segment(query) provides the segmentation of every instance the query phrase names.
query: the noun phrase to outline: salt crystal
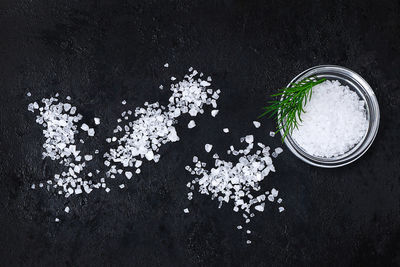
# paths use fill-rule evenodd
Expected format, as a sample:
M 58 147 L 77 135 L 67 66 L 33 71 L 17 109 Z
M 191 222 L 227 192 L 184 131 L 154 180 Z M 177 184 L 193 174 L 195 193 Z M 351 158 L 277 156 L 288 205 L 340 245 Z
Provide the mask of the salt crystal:
M 64 210 L 66 213 L 69 213 L 70 209 L 67 205 Z
M 190 129 L 195 127 L 196 125 L 194 121 L 192 119 L 188 124 L 188 128 Z
M 121 189 L 125 188 L 125 185 L 124 184 L 120 184 L 119 186 Z
M 252 144 L 254 140 L 254 136 L 252 135 L 248 135 L 245 137 L 245 141 L 250 144 L 251 142 Z
M 212 116 L 214 117 L 218 114 L 219 110 L 212 110 L 211 113 Z
M 88 131 L 88 135 L 90 136 L 94 136 L 95 134 L 95 132 L 93 128 L 90 128 Z
M 187 208 L 186 207 L 183 211 L 185 212 L 183 213 L 189 213 L 189 209 Z
M 279 207 L 279 212 L 283 212 L 285 210 L 284 207 Z
M 120 103 L 123 105 L 126 105 L 127 101 L 126 103 L 126 100 L 124 100 Z
M 268 134 L 272 137 L 276 136 L 275 135 L 275 132 L 272 132 L 272 131 Z
M 101 124 L 100 123 L 100 118 L 96 118 L 95 116 L 94 121 L 94 123 L 97 125 Z
M 81 129 L 84 131 L 88 131 L 89 130 L 89 126 L 87 124 L 83 123 L 81 126 Z
M 93 156 L 91 155 L 85 155 L 84 158 L 86 161 L 91 161 L 93 158 Z
M 225 133 L 229 133 L 229 129 L 228 128 L 224 128 L 223 131 Z
M 206 144 L 205 147 L 205 151 L 209 153 L 211 150 L 213 146 L 214 145 L 208 144 Z
M 259 128 L 261 125 L 261 123 L 257 121 L 253 121 L 253 123 L 255 127 L 255 128 Z
M 164 65 L 165 68 L 168 68 L 169 66 L 168 62 L 167 64 L 166 62 Z
M 55 222 L 60 222 L 60 219 L 59 218 L 55 218 Z

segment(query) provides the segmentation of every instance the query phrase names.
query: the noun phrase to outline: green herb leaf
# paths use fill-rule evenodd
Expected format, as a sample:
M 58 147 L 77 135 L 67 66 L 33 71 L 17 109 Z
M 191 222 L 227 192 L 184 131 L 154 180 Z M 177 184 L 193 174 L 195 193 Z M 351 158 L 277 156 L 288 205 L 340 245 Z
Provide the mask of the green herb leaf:
M 304 107 L 308 101 L 310 101 L 312 94 L 312 88 L 326 80 L 325 78 L 318 79 L 317 77 L 312 76 L 292 84 L 286 88 L 279 89 L 277 93 L 270 96 L 273 97 L 280 97 L 282 100 L 273 100 L 268 102 L 269 106 L 263 108 L 264 112 L 257 118 L 260 118 L 269 114 L 269 118 L 275 118 L 278 123 L 276 133 L 283 130 L 282 143 L 286 137 L 291 134 L 295 128 L 298 128 L 299 122 L 302 122 L 301 115 L 304 111 Z

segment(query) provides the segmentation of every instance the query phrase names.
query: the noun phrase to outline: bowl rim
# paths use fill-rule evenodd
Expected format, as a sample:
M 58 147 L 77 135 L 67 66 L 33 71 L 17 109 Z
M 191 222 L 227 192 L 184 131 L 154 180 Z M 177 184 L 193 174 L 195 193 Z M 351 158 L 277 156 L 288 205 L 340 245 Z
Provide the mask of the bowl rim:
M 327 68 L 331 68 L 334 70 L 341 70 L 348 73 L 351 73 L 352 77 L 358 81 L 362 85 L 363 89 L 367 92 L 368 97 L 374 105 L 374 107 L 368 107 L 370 111 L 373 108 L 375 109 L 375 115 L 374 120 L 369 122 L 370 126 L 375 123 L 371 133 L 364 136 L 362 142 L 368 142 L 362 149 L 354 154 L 348 154 L 354 156 L 349 160 L 345 161 L 346 157 L 338 159 L 339 162 L 331 161 L 328 164 L 310 159 L 299 153 L 292 143 L 287 139 L 292 139 L 289 134 L 289 138 L 285 138 L 284 142 L 285 144 L 293 154 L 303 161 L 313 166 L 325 168 L 335 168 L 344 166 L 349 164 L 355 161 L 361 157 L 370 147 L 375 139 L 379 128 L 380 118 L 380 113 L 379 104 L 376 97 L 374 92 L 369 84 L 357 73 L 347 68 L 337 65 L 318 65 L 307 69 L 303 71 L 297 75 L 290 81 L 286 87 L 287 88 L 294 82 L 303 76 L 307 76 L 306 74 L 313 71 L 317 69 Z M 309 154 L 305 152 L 303 153 L 315 158 L 324 159 L 321 157 L 317 157 Z M 282 137 L 285 130 L 281 127 L 280 133 Z M 346 73 L 345 76 L 350 77 Z M 297 144 L 296 147 L 301 148 Z M 282 101 L 283 95 L 281 99 Z M 278 114 L 279 117 L 279 111 Z

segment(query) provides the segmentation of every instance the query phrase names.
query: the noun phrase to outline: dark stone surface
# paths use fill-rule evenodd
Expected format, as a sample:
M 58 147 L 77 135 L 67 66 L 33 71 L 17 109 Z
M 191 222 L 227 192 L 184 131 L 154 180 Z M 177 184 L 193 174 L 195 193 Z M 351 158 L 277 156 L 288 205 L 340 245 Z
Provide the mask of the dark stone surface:
M 400 1 L 321 1 L 313 3 L 298 1 L 144 1 L 32 1 L 1 0 L 0 5 L 0 78 L 1 101 L 0 228 L 0 259 L 3 266 L 230 266 L 387 266 L 400 265 L 400 121 L 400 71 Z M 253 132 L 260 141 L 275 146 L 279 145 L 279 140 L 270 138 L 267 133 L 273 128 L 273 121 L 264 119 L 262 128 L 256 131 L 251 124 L 270 94 L 304 69 L 320 64 L 335 64 L 347 67 L 361 74 L 375 90 L 381 109 L 381 126 L 374 144 L 362 158 L 348 166 L 332 170 L 311 167 L 298 160 L 287 150 L 275 162 L 277 173 L 269 176 L 264 188 L 278 187 L 285 202 L 286 212 L 279 214 L 275 205 L 267 205 L 267 210 L 252 221 L 252 246 L 245 245 L 246 235 L 234 228 L 241 220 L 227 205 L 218 211 L 217 203 L 197 194 L 190 204 L 186 199 L 186 183 L 191 179 L 183 168 L 194 154 L 207 158 L 202 145 L 212 142 L 218 151 L 225 151 L 230 144 L 236 144 L 240 136 Z M 123 110 L 119 102 L 125 98 L 131 107 L 141 106 L 144 101 L 167 101 L 167 93 L 157 89 L 160 83 L 167 84 L 170 76 L 182 77 L 190 65 L 213 77 L 214 85 L 223 91 L 220 100 L 220 114 L 213 120 L 209 115 L 196 118 L 197 127 L 190 131 L 186 127 L 187 117 L 181 119 L 177 129 L 182 141 L 165 146 L 160 164 L 145 164 L 142 175 L 127 184 L 127 190 L 114 190 L 108 194 L 98 191 L 86 196 L 65 199 L 41 190 L 29 190 L 31 183 L 45 180 L 59 167 L 52 162 L 41 159 L 41 130 L 26 109 L 28 102 L 26 91 L 32 91 L 34 101 L 60 92 L 63 97 L 71 94 L 74 103 L 87 120 L 95 115 L 103 118 L 96 137 L 83 148 L 89 151 L 99 146 L 104 153 L 104 139 L 110 135 L 116 116 Z M 68 216 L 61 210 L 66 203 L 72 208 Z M 222 135 L 222 127 L 230 127 L 231 135 Z M 192 211 L 188 216 L 181 211 L 186 206 Z M 62 223 L 54 224 L 54 216 L 60 216 Z M 165 62 L 171 63 L 168 69 L 162 67 Z M 100 158 L 91 163 L 100 165 Z

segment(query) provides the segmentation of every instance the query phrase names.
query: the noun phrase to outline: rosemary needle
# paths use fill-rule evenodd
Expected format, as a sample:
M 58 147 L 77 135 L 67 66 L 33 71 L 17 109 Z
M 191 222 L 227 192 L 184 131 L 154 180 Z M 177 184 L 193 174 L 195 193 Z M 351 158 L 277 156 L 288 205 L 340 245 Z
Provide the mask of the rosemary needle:
M 276 133 L 283 130 L 282 143 L 287 135 L 291 134 L 295 128 L 297 128 L 299 124 L 302 120 L 301 115 L 304 111 L 304 107 L 310 99 L 312 95 L 312 87 L 325 81 L 325 78 L 319 79 L 316 77 L 308 77 L 296 83 L 293 83 L 289 86 L 285 88 L 279 89 L 278 93 L 271 95 L 271 97 L 279 97 L 282 99 L 269 101 L 269 106 L 263 108 L 264 112 L 258 117 L 260 118 L 268 114 L 269 114 L 269 118 L 275 118 L 277 121 L 277 128 Z

